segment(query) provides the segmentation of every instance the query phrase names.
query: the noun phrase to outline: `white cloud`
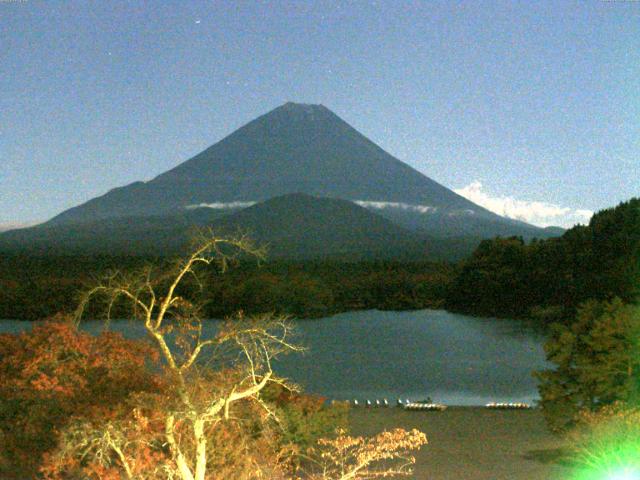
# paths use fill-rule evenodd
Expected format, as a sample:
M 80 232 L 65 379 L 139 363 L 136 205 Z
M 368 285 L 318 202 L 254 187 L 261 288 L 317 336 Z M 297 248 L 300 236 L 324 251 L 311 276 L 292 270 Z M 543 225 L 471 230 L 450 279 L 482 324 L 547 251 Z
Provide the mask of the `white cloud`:
M 453 189 L 456 193 L 493 212 L 508 218 L 524 221 L 541 227 L 552 226 L 558 226 L 569 228 L 578 223 L 586 224 L 594 213 L 590 210 L 582 209 L 573 209 L 546 202 L 538 201 L 519 200 L 509 196 L 492 196 L 485 191 L 481 182 L 475 181 L 461 189 Z
M 375 201 L 355 200 L 353 202 L 365 208 L 384 209 L 390 208 L 406 210 L 421 213 L 426 213 L 435 211 L 436 207 L 429 206 L 427 205 L 411 204 L 396 202 Z
M 235 201 L 233 202 L 224 202 L 204 203 L 188 205 L 184 208 L 188 209 L 205 208 L 218 209 L 228 209 L 245 208 L 253 205 L 258 202 L 252 201 Z
M 380 209 L 398 209 L 412 211 L 420 213 L 425 213 L 437 211 L 437 207 L 427 206 L 429 205 L 410 204 L 398 202 L 375 201 L 363 200 L 354 200 L 353 202 L 365 208 Z M 256 201 L 235 201 L 233 202 L 222 202 L 204 203 L 188 205 L 185 208 L 189 210 L 199 208 L 226 209 L 246 208 L 257 203 Z

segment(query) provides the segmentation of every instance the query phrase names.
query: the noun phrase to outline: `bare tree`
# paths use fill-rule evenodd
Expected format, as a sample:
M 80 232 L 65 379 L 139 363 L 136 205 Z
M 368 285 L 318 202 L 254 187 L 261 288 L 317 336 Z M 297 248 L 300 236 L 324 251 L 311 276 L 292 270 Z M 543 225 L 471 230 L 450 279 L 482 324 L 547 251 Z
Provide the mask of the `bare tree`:
M 221 478 L 250 479 L 295 478 L 290 462 L 293 451 L 274 448 L 278 436 L 268 425 L 279 425 L 275 409 L 260 396 L 269 384 L 278 384 L 292 390 L 296 387 L 276 375 L 272 367 L 273 360 L 283 354 L 303 350 L 295 341 L 288 318 L 270 315 L 246 318 L 240 313 L 216 329 L 206 328 L 201 314 L 202 304 L 194 301 L 188 283 L 201 287 L 198 267 L 217 265 L 222 271 L 241 254 L 262 258 L 264 253 L 245 238 L 220 238 L 207 231 L 196 240 L 192 253 L 169 268 L 148 267 L 134 274 L 113 273 L 85 293 L 76 312 L 75 321 L 79 324 L 89 303 L 98 298 L 106 300 L 107 320 L 116 306 L 128 305 L 131 318 L 141 323 L 163 360 L 161 393 L 140 393 L 123 406 L 121 415 L 101 421 L 81 417 L 62 432 L 59 448 L 42 470 L 47 478 L 145 479 L 210 480 Z M 340 429 L 335 439 L 321 439 L 316 449 L 298 456 L 316 467 L 305 477 L 320 480 L 351 480 L 410 475 L 415 458 L 408 453 L 426 444 L 426 437 L 422 432 L 397 429 L 371 438 L 351 437 Z M 252 433 L 241 429 L 242 413 L 260 424 L 262 445 L 252 440 Z M 221 435 L 228 449 L 219 452 Z
M 223 270 L 239 255 L 250 255 L 261 259 L 264 253 L 245 238 L 219 238 L 208 232 L 198 239 L 192 253 L 167 271 L 156 271 L 152 266 L 132 275 L 114 273 L 85 294 L 75 315 L 79 323 L 89 302 L 99 296 L 106 298 L 108 319 L 114 306 L 123 300 L 130 306 L 132 319 L 142 323 L 147 333 L 161 353 L 165 366 L 165 375 L 172 379 L 174 397 L 166 403 L 162 436 L 170 452 L 169 461 L 163 468 L 166 475 L 183 480 L 204 480 L 207 476 L 208 458 L 211 454 L 207 431 L 216 426 L 232 420 L 232 407 L 236 402 L 251 401 L 260 406 L 268 416 L 274 417 L 274 411 L 260 398 L 260 392 L 270 383 L 286 384 L 272 370 L 272 360 L 281 354 L 303 350 L 292 339 L 290 323 L 283 317 L 268 315 L 252 318 L 239 317 L 228 321 L 214 334 L 207 335 L 200 313 L 202 305 L 187 299 L 179 293 L 188 277 L 199 282 L 198 267 L 216 264 Z M 93 447 L 93 455 L 107 456 L 103 451 L 110 450 L 120 464 L 127 478 L 133 478 L 133 467 L 128 464 L 125 447 L 134 444 L 122 433 L 118 434 L 111 423 L 106 430 L 79 429 Z M 216 382 L 207 376 L 210 371 L 217 372 Z

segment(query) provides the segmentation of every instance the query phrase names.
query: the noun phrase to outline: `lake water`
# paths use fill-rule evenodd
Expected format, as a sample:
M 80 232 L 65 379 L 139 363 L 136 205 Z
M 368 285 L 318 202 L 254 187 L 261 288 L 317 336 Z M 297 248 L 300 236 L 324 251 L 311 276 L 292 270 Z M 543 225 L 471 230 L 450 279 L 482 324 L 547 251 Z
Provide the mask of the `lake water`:
M 548 368 L 543 349 L 544 337 L 522 322 L 470 317 L 438 310 L 402 312 L 362 311 L 345 313 L 322 319 L 297 321 L 296 326 L 301 342 L 309 349 L 306 353 L 287 356 L 276 364 L 276 371 L 304 387 L 306 391 L 324 395 L 331 399 L 388 399 L 393 404 L 398 397 L 419 400 L 428 397 L 449 405 L 482 405 L 491 401 L 507 402 L 514 401 L 533 402 L 539 397 L 531 371 Z M 143 327 L 127 321 L 115 321 L 110 327 L 132 338 L 144 334 Z M 28 322 L 0 320 L 0 332 L 15 332 L 31 327 Z M 103 324 L 98 322 L 87 322 L 85 329 L 97 332 Z

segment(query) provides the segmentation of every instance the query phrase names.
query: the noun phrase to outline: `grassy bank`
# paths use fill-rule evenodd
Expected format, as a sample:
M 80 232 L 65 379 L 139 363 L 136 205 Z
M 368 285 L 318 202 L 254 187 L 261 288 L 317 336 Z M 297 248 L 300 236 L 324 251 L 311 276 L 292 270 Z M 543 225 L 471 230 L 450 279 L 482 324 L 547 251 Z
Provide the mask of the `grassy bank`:
M 475 407 L 454 407 L 442 412 L 408 412 L 397 408 L 381 409 L 352 409 L 350 413 L 352 432 L 359 435 L 371 435 L 382 430 L 400 427 L 407 429 L 416 428 L 427 434 L 429 444 L 418 453 L 415 474 L 415 479 L 442 480 L 561 480 L 568 478 L 568 469 L 554 462 L 563 444 L 562 440 L 548 433 L 540 410 L 516 411 L 496 411 Z

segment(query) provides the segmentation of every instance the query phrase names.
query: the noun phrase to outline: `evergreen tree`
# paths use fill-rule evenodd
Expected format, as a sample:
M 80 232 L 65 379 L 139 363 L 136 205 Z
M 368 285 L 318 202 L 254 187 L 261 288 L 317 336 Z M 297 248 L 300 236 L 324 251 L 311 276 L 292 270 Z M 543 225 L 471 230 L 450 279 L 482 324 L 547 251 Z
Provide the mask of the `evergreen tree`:
M 631 402 L 638 398 L 640 383 L 640 306 L 626 304 L 617 298 L 608 302 L 588 301 L 580 306 L 574 322 L 569 325 L 555 324 L 545 348 L 548 359 L 556 368 L 534 373 L 540 381 L 539 388 L 544 415 L 550 427 L 556 431 L 564 430 L 573 424 L 578 413 L 584 410 L 594 411 L 618 401 Z

